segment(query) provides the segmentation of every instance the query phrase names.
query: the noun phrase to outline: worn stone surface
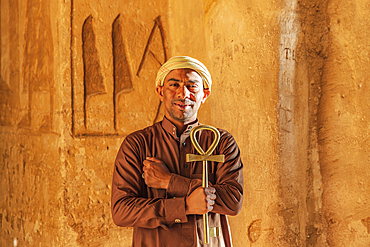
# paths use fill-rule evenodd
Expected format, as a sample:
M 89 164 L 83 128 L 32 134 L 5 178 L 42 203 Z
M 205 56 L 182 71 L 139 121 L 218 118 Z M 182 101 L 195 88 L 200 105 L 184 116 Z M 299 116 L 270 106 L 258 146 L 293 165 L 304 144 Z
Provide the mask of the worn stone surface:
M 212 124 L 229 130 L 235 137 L 242 151 L 242 158 L 245 165 L 244 173 L 245 189 L 243 209 L 238 217 L 230 217 L 231 229 L 235 246 L 245 246 L 247 242 L 257 246 L 274 246 L 281 233 L 283 225 L 283 219 L 278 215 L 281 208 L 279 201 L 279 177 L 277 168 L 278 134 L 277 102 L 278 98 L 279 56 L 278 48 L 280 27 L 278 21 L 282 3 L 278 1 L 250 1 L 246 2 L 236 1 L 216 1 L 211 3 L 206 15 L 207 47 L 211 63 L 211 68 L 215 82 L 212 95 L 210 99 Z
M 110 193 L 114 159 L 121 142 L 127 134 L 162 119 L 164 110 L 155 92 L 154 78 L 161 64 L 173 55 L 190 55 L 204 62 L 213 76 L 212 94 L 199 113 L 199 121 L 231 131 L 240 146 L 245 167 L 244 172 L 245 189 L 243 209 L 239 216 L 229 218 L 235 246 L 370 246 L 370 124 L 369 86 L 370 70 L 370 2 L 366 0 L 344 1 L 316 0 L 255 0 L 251 1 L 221 0 L 188 1 L 182 0 L 122 1 L 22 0 L 1 0 L 0 99 L 0 246 L 131 246 L 132 229 L 113 225 L 110 212 Z
M 338 2 L 329 2 L 327 7 L 329 34 L 328 56 L 323 71 L 323 77 L 321 83 L 322 96 L 320 100 L 318 111 L 319 138 L 321 167 L 323 182 L 323 215 L 327 228 L 326 238 L 330 246 L 340 243 L 344 246 L 366 246 L 370 244 L 370 237 L 365 223 L 370 211 L 370 197 L 369 136 L 370 132 L 369 125 L 369 90 L 370 60 L 368 54 L 370 50 L 369 41 L 369 25 L 370 1 L 358 1 L 350 2 L 340 1 Z

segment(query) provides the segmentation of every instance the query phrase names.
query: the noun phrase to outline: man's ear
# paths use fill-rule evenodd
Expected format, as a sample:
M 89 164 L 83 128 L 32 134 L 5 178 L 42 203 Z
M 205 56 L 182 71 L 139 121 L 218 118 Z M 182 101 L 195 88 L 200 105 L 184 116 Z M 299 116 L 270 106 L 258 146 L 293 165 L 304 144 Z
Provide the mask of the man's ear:
M 161 101 L 163 101 L 163 86 L 157 86 L 156 88 L 156 92 L 157 92 Z
M 203 89 L 204 95 L 202 101 L 202 105 L 210 95 L 211 94 L 211 90 L 209 88 L 207 89 Z

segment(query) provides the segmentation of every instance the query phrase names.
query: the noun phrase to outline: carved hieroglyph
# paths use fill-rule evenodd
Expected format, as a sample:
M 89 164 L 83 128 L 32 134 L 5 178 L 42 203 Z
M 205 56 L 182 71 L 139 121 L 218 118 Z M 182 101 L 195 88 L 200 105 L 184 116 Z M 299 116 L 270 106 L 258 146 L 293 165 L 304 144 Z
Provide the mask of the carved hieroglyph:
M 141 20 L 137 27 L 132 25 L 133 20 L 129 20 L 124 14 L 118 13 L 116 17 L 110 20 L 105 19 L 103 23 L 99 16 L 89 15 L 83 20 L 79 18 L 73 19 L 72 27 L 74 27 L 72 35 L 74 41 L 72 45 L 73 56 L 72 63 L 72 100 L 73 104 L 72 131 L 75 136 L 124 135 L 152 124 L 152 123 L 162 119 L 161 106 L 159 99 L 155 91 L 155 77 L 159 68 L 167 59 L 164 30 L 160 15 L 149 19 L 144 24 Z M 132 43 L 131 36 L 132 31 L 143 34 L 145 43 Z M 108 32 L 106 26 L 110 27 Z
M 28 94 L 28 103 L 26 111 L 19 124 L 19 127 L 37 129 L 41 131 L 48 131 L 52 130 L 54 95 L 55 94 L 53 89 L 54 83 L 54 50 L 52 36 L 50 16 L 50 3 L 46 0 L 29 0 L 27 6 L 28 14 L 25 35 L 24 65 L 23 72 L 23 90 L 22 94 Z
M 1 1 L 1 53 L 0 104 L 1 116 L 0 121 L 0 125 L 5 126 L 12 126 L 17 125 L 22 129 L 30 129 L 34 131 L 48 132 L 53 130 L 53 112 L 55 92 L 54 91 L 54 52 L 53 37 L 51 28 L 50 11 L 50 5 L 49 1 L 43 0 L 29 0 L 25 6 L 27 14 L 26 16 L 24 34 L 20 34 L 20 22 L 19 1 Z M 22 66 L 19 65 L 23 59 Z
M 18 62 L 19 58 L 18 53 L 12 52 L 12 56 L 10 53 L 17 45 L 13 37 L 17 35 L 11 35 L 16 27 L 18 20 L 18 16 L 16 13 L 14 16 L 14 12 L 18 13 L 18 6 L 17 1 L 15 4 L 11 4 L 7 1 L 1 1 L 0 16 L 1 16 L 0 27 L 0 58 L 0 113 L 0 126 L 8 126 L 12 125 L 13 111 L 10 109 L 15 107 L 14 100 L 14 86 L 18 85 L 18 80 L 13 81 L 15 75 L 19 80 L 19 71 L 15 72 L 14 70 L 15 66 L 14 62 Z M 14 8 L 15 11 L 9 12 L 9 8 Z M 14 71 L 12 74 L 12 78 L 10 75 L 10 70 Z

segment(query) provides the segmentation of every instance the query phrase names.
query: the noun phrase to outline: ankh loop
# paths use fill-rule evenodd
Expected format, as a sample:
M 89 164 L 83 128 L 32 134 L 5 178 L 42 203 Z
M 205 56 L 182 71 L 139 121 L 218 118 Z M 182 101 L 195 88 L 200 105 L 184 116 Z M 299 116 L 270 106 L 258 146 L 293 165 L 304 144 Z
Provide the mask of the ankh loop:
M 220 133 L 215 127 L 207 125 L 200 125 L 191 130 L 190 137 L 191 141 L 193 145 L 197 151 L 200 155 L 190 154 L 186 154 L 186 162 L 199 161 L 203 161 L 202 187 L 208 187 L 208 166 L 207 161 L 224 162 L 224 155 L 217 155 L 209 156 L 214 151 L 220 140 Z M 196 138 L 196 133 L 201 130 L 209 130 L 213 132 L 215 136 L 215 138 L 213 142 L 206 152 L 205 152 L 199 144 Z M 204 214 L 203 215 L 204 239 L 204 243 L 208 245 L 210 235 L 208 223 L 208 213 Z M 218 229 L 212 229 L 212 232 L 219 232 Z M 217 236 L 214 233 L 213 236 Z

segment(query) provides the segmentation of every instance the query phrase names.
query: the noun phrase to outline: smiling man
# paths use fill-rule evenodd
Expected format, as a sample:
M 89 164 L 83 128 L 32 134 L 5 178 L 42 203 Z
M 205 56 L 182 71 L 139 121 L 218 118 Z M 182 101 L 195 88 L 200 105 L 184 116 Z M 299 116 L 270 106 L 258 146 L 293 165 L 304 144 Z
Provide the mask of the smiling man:
M 213 153 L 226 155 L 224 163 L 209 162 L 209 188 L 202 188 L 202 162 L 186 162 L 186 154 L 196 152 L 190 140 L 190 130 L 199 124 L 197 114 L 200 107 L 210 95 L 212 82 L 210 74 L 206 67 L 199 61 L 190 57 L 183 56 L 170 58 L 159 70 L 156 80 L 156 91 L 165 108 L 165 116 L 163 121 L 128 135 L 123 142 L 118 152 L 114 169 L 112 191 L 112 214 L 114 222 L 119 226 L 134 228 L 133 239 L 133 246 L 232 246 L 231 235 L 226 215 L 237 215 L 241 210 L 243 195 L 243 180 L 242 165 L 239 148 L 231 134 L 220 128 L 221 140 Z M 203 150 L 207 150 L 215 138 L 211 131 L 201 131 L 197 138 L 199 143 Z M 202 214 L 209 212 L 209 225 L 211 229 L 211 236 L 209 245 L 204 244 Z
M 179 132 L 183 131 L 185 126 L 197 119 L 197 113 L 200 105 L 204 103 L 210 94 L 209 88 L 205 89 L 203 87 L 203 81 L 200 75 L 192 69 L 175 69 L 168 73 L 168 74 L 164 80 L 163 86 L 159 84 L 156 88 L 160 98 L 165 104 L 165 116 L 173 123 L 180 128 L 178 130 Z

